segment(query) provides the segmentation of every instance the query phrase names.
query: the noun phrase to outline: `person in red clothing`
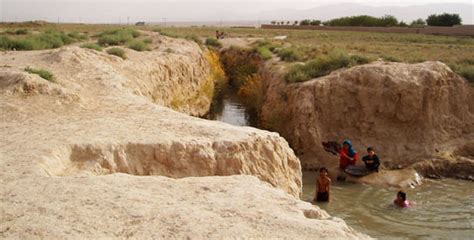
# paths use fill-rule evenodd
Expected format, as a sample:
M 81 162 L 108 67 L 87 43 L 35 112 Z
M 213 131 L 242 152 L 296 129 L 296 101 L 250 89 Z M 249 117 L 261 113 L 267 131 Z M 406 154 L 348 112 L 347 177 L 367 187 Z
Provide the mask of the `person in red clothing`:
M 339 163 L 340 173 L 338 177 L 336 178 L 339 180 L 345 180 L 345 177 L 344 170 L 347 166 L 351 165 L 355 165 L 358 159 L 358 155 L 356 151 L 354 150 L 352 146 L 352 142 L 349 140 L 345 140 L 343 143 L 343 147 L 341 148 L 339 152 L 340 158 Z

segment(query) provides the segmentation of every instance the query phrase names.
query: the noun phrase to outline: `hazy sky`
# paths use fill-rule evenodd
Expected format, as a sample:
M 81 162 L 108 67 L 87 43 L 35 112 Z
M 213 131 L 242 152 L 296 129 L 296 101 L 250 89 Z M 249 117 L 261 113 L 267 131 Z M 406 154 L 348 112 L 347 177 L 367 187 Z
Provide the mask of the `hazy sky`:
M 472 23 L 473 4 L 471 0 L 442 1 L 438 0 L 402 0 L 398 1 L 382 0 L 377 1 L 369 0 L 358 0 L 354 1 L 340 0 L 301 1 L 293 2 L 288 1 L 252 0 L 242 0 L 238 1 L 232 0 L 197 1 L 181 0 L 170 1 L 150 0 L 50 0 L 0 0 L 0 21 L 16 21 L 39 20 L 67 22 L 102 22 L 109 23 L 145 21 L 150 22 L 162 22 L 166 18 L 167 22 L 180 21 L 225 21 L 248 20 L 271 20 L 278 17 L 280 13 L 287 11 L 298 15 L 298 10 L 310 9 L 316 7 L 345 3 L 356 3 L 379 8 L 386 12 L 378 15 L 389 14 L 387 6 L 401 7 L 414 5 L 437 4 L 439 9 L 440 4 L 455 3 L 471 4 L 466 11 L 469 19 L 464 19 L 464 23 Z M 298 19 L 297 15 L 293 18 Z M 269 17 L 273 19 L 264 19 Z

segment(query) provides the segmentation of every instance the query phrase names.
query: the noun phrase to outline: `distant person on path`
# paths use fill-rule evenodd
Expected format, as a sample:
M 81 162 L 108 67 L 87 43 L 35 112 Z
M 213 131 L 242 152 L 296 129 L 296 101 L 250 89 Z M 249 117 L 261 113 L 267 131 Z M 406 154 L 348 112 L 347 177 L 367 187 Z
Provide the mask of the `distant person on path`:
M 364 156 L 362 159 L 362 160 L 365 164 L 367 169 L 371 171 L 376 171 L 378 172 L 380 164 L 380 160 L 378 156 L 376 155 L 374 150 L 372 147 L 368 147 L 367 150 L 368 155 Z
M 339 162 L 339 173 L 337 179 L 340 180 L 344 181 L 345 179 L 345 175 L 344 170 L 347 166 L 351 165 L 355 165 L 358 159 L 358 155 L 356 151 L 354 150 L 352 146 L 352 142 L 350 140 L 346 140 L 343 142 L 343 146 L 340 150 L 339 153 L 340 157 Z
M 404 208 L 410 207 L 410 203 L 406 198 L 406 193 L 402 191 L 399 191 L 395 200 L 394 199 L 394 204 L 399 207 Z
M 321 167 L 323 168 L 320 168 L 319 175 L 316 179 L 316 195 L 314 199 L 314 201 L 321 202 L 329 202 L 330 196 L 330 190 L 331 180 L 328 175 L 328 171 L 325 167 Z
M 220 34 L 218 30 L 217 29 L 215 34 L 217 35 L 215 35 L 217 40 L 221 39 L 220 38 Z

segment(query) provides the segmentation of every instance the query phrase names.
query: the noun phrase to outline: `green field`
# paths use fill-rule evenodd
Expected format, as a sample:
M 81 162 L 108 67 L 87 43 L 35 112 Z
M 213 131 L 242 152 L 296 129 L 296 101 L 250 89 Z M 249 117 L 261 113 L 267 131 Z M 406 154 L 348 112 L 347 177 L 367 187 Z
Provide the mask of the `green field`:
M 227 37 L 249 37 L 266 38 L 270 46 L 282 49 L 291 49 L 297 57 L 297 61 L 305 62 L 336 51 L 342 51 L 350 55 L 355 55 L 374 60 L 380 58 L 391 61 L 414 63 L 432 60 L 444 62 L 469 80 L 474 82 L 474 38 L 470 37 L 437 36 L 429 35 L 385 33 L 320 31 L 308 30 L 263 29 L 238 28 L 194 27 L 176 27 L 142 26 L 138 27 L 132 26 L 105 25 L 67 24 L 42 24 L 26 23 L 24 24 L 0 24 L 0 49 L 2 38 L 19 39 L 25 39 L 52 30 L 65 34 L 68 38 L 56 33 L 54 36 L 64 38 L 64 45 L 82 41 L 95 41 L 98 33 L 108 30 L 127 27 L 141 30 L 158 31 L 169 36 L 196 39 L 196 36 L 204 38 L 213 37 L 216 30 L 225 31 Z M 271 40 L 274 36 L 286 35 L 286 40 Z M 27 29 L 26 34 L 16 34 L 17 30 Z

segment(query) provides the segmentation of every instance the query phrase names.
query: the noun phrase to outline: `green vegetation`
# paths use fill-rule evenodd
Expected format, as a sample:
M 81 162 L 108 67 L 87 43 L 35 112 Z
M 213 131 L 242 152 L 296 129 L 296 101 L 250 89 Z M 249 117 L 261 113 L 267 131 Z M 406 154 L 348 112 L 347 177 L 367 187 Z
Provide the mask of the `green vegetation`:
M 184 37 L 186 38 L 184 39 L 196 42 L 198 45 L 202 45 L 203 43 L 203 41 L 196 35 L 188 35 Z
M 306 19 L 301 21 L 300 21 L 299 25 L 305 26 L 309 25 L 318 26 L 322 23 L 320 20 L 314 20 Z
M 277 55 L 279 56 L 281 60 L 289 62 L 297 61 L 301 59 L 301 57 L 299 53 L 293 48 L 284 48 L 277 51 Z
M 133 40 L 128 43 L 128 48 L 132 49 L 136 51 L 143 51 L 147 50 L 147 51 L 151 50 L 147 43 L 145 41 L 139 40 Z
M 126 59 L 126 55 L 124 50 L 120 48 L 116 47 L 112 47 L 114 48 L 110 48 L 105 51 L 108 53 L 108 54 L 117 56 L 125 60 Z
M 342 68 L 360 64 L 368 63 L 369 59 L 365 57 L 359 56 L 350 56 L 344 52 L 338 51 L 334 51 L 327 55 L 321 56 L 304 64 L 297 64 L 291 67 L 289 71 L 286 76 L 287 82 L 301 82 L 322 76 L 326 75 L 335 70 Z
M 454 64 L 449 65 L 451 69 L 457 73 L 462 76 L 471 83 L 473 83 L 474 85 L 474 64 L 471 62 L 474 61 L 474 60 L 470 60 L 471 64 L 464 63 Z
M 9 50 L 34 50 L 51 49 L 61 47 L 61 46 L 70 44 L 77 41 L 77 39 L 75 39 L 62 32 L 60 32 L 53 30 L 49 30 L 36 34 L 31 34 L 23 35 L 16 37 L 0 36 L 0 49 Z
M 462 23 L 462 19 L 460 18 L 459 14 L 452 14 L 444 13 L 439 15 L 435 14 L 429 15 L 426 21 L 429 26 L 450 26 L 459 25 Z
M 216 39 L 214 38 L 210 37 L 206 39 L 205 44 L 206 45 L 212 47 L 220 48 L 222 47 L 222 43 Z
M 257 74 L 264 62 L 258 53 L 254 51 L 235 47 L 232 47 L 221 52 L 220 58 L 225 72 L 231 84 L 238 89 L 248 81 L 248 77 L 254 74 Z
M 255 50 L 261 57 L 264 60 L 268 60 L 272 58 L 272 53 L 267 47 L 263 46 L 259 47 L 258 46 Z
M 425 26 L 426 24 L 426 23 L 422 18 L 418 18 L 420 19 L 414 20 L 412 21 L 410 25 L 413 26 Z
M 359 16 L 355 16 L 338 18 L 330 20 L 324 23 L 324 25 L 333 26 L 370 26 L 368 27 L 376 26 L 380 27 L 395 26 L 399 25 L 398 21 L 394 16 L 388 15 L 379 18 L 365 15 L 361 15 Z
M 122 28 L 124 29 L 119 29 L 107 30 L 99 34 L 98 43 L 99 45 L 104 46 L 112 46 L 123 45 L 127 43 L 140 36 L 140 34 L 137 30 L 128 28 Z
M 15 31 L 15 34 L 18 35 L 25 35 L 29 33 L 28 29 L 19 29 Z
M 32 74 L 36 74 L 40 76 L 42 78 L 51 82 L 55 82 L 55 79 L 53 74 L 46 70 L 42 69 L 36 69 L 28 67 L 23 70 L 25 71 Z
M 84 43 L 86 44 L 82 44 L 81 47 L 84 48 L 92 49 L 98 51 L 102 51 L 102 47 L 99 45 L 95 43 Z

